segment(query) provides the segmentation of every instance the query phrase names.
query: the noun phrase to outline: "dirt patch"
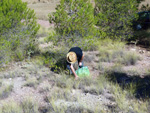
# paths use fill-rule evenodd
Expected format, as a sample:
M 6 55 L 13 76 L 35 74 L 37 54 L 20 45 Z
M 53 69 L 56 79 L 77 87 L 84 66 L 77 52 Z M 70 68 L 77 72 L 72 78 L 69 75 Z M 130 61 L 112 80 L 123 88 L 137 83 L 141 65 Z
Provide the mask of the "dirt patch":
M 37 20 L 37 23 L 41 25 L 43 27 L 47 28 L 54 27 L 54 25 L 49 23 L 49 21 L 41 20 Z

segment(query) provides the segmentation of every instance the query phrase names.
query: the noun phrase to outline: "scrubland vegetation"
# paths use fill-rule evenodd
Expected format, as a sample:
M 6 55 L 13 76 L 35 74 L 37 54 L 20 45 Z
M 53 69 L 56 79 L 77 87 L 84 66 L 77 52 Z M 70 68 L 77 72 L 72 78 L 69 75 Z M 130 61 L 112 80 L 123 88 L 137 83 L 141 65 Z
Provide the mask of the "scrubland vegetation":
M 150 82 L 150 62 L 150 53 L 147 51 L 136 49 L 136 44 L 131 46 L 127 45 L 128 41 L 141 43 L 149 46 L 149 30 L 136 32 L 132 28 L 132 18 L 136 18 L 136 14 L 139 3 L 135 0 L 97 0 L 93 1 L 85 0 L 64 0 L 56 1 L 52 0 L 26 1 L 28 4 L 23 2 L 20 0 L 2 0 L 0 3 L 0 22 L 0 81 L 0 113 L 149 113 Z M 82 48 L 85 55 L 84 61 L 84 65 L 89 67 L 91 73 L 90 77 L 80 78 L 75 81 L 73 76 L 69 74 L 66 68 L 66 55 L 69 49 L 74 46 L 78 46 Z M 47 13 L 47 19 L 43 16 L 37 15 L 32 8 L 30 7 L 37 4 L 40 8 L 46 5 L 50 5 L 53 8 L 50 4 L 55 4 L 56 9 L 52 10 L 47 7 L 45 12 L 37 13 L 42 15 Z M 48 28 L 38 25 L 37 19 L 43 19 L 43 17 L 51 23 L 54 27 Z M 73 64 L 77 68 L 77 64 Z

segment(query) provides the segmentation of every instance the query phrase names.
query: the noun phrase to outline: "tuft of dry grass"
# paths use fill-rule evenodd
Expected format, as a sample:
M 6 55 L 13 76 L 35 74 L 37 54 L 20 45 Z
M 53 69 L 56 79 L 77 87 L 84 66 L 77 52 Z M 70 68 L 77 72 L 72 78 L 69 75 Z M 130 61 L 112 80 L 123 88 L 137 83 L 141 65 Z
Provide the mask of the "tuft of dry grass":
M 140 57 L 134 52 L 127 52 L 126 55 L 123 56 L 121 62 L 122 64 L 129 65 L 135 65 L 138 60 L 140 60 Z
M 23 112 L 20 106 L 14 101 L 9 101 L 11 102 L 3 102 L 1 107 L 0 105 L 0 113 L 23 113 Z
M 39 82 L 38 81 L 36 78 L 37 77 L 33 77 L 28 79 L 27 78 L 26 84 L 25 82 L 24 86 L 32 87 L 36 88 Z
M 21 103 L 20 105 L 23 111 L 23 113 L 39 113 L 38 109 L 39 107 L 38 103 L 32 98 L 30 97 L 26 97 Z
M 38 109 L 39 107 L 37 102 L 33 100 L 34 99 L 30 97 L 26 97 L 21 103 L 18 103 L 14 100 L 13 100 L 9 102 L 3 102 L 1 106 L 0 107 L 0 113 L 39 113 Z
M 0 89 L 0 97 L 1 99 L 6 98 L 7 98 L 13 89 L 13 84 L 3 83 L 2 81 Z
M 41 84 L 43 85 L 40 85 L 39 93 L 40 91 L 40 93 L 49 92 L 52 86 L 51 85 L 48 81 L 45 81 Z
M 140 112 L 144 113 L 147 113 L 148 111 L 148 101 L 137 100 L 136 98 L 129 96 L 128 91 L 124 90 L 122 90 L 118 84 L 111 84 L 111 91 L 114 95 L 116 104 L 117 104 L 117 107 L 113 110 L 116 112 L 133 112 L 142 113 Z M 131 88 L 133 91 L 132 87 L 131 85 Z
M 135 65 L 138 60 L 140 60 L 139 54 L 138 56 L 137 53 L 133 52 L 130 52 L 125 49 L 125 43 L 123 42 L 118 41 L 114 41 L 110 39 L 104 39 L 106 40 L 101 40 L 99 43 L 100 60 L 102 62 L 107 62 L 120 63 L 126 65 Z

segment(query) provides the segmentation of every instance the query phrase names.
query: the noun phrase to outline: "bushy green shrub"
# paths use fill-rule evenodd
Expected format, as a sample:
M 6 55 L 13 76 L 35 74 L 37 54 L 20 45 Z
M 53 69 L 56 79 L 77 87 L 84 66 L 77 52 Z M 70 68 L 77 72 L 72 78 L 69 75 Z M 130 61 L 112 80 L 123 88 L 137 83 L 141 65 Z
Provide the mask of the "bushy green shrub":
M 137 1 L 135 0 L 95 0 L 95 15 L 97 20 L 98 20 L 96 25 L 99 27 L 99 30 L 102 38 L 120 39 L 127 39 L 131 37 L 132 35 L 132 21 L 135 17 L 136 18 L 137 5 Z
M 93 32 L 94 28 L 94 22 L 95 24 L 94 15 L 93 11 L 94 12 L 92 4 L 91 5 L 90 0 L 61 0 L 59 5 L 57 5 L 56 10 L 54 13 L 49 15 L 49 21 L 50 23 L 54 23 L 56 32 L 62 35 L 68 36 L 73 35 L 86 36 Z
M 97 28 L 95 27 L 94 8 L 90 2 L 90 0 L 61 0 L 59 5 L 57 5 L 56 10 L 54 13 L 49 15 L 49 21 L 50 23 L 54 23 L 54 27 L 56 32 L 51 33 L 49 37 L 49 40 L 54 42 L 54 45 L 58 46 L 69 47 L 78 46 L 85 50 L 91 50 L 95 49 L 95 46 L 92 45 L 94 39 L 93 37 L 97 36 Z
M 34 48 L 34 44 L 35 36 L 39 28 L 39 27 L 37 24 L 35 15 L 34 11 L 28 8 L 26 3 L 25 3 L 20 0 L 1 0 L 0 5 L 0 42 L 0 63 L 6 63 L 11 60 L 15 58 L 16 59 L 22 60 L 27 53 L 28 50 L 31 49 L 33 50 Z
M 11 31 L 14 32 L 18 32 L 18 30 L 22 29 L 23 32 L 26 29 L 28 29 L 28 32 L 30 32 L 30 34 L 35 35 L 37 31 L 38 28 L 36 23 L 34 10 L 32 10 L 27 7 L 27 3 L 25 3 L 20 0 L 2 0 L 0 3 L 0 17 L 1 15 L 0 22 L 1 20 L 0 27 L 1 25 L 0 29 L 0 33 L 1 35 L 5 35 L 10 29 L 14 28 L 16 28 Z

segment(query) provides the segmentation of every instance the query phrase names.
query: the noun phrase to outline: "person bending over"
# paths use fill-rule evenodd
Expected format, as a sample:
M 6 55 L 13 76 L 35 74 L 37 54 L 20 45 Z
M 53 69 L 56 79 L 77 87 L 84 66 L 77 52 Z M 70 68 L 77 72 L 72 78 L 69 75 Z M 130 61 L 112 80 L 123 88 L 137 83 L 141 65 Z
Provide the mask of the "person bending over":
M 67 67 L 69 70 L 71 75 L 73 73 L 75 77 L 76 81 L 78 79 L 78 75 L 75 73 L 75 69 L 74 69 L 73 65 L 77 60 L 78 62 L 79 67 L 80 69 L 83 65 L 83 61 L 82 63 L 84 57 L 83 53 L 81 49 L 82 48 L 76 47 L 72 47 L 69 51 L 67 55 Z

